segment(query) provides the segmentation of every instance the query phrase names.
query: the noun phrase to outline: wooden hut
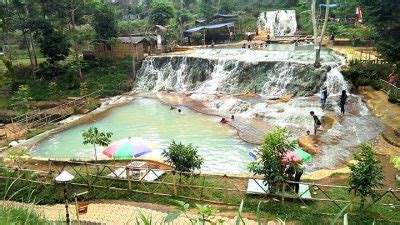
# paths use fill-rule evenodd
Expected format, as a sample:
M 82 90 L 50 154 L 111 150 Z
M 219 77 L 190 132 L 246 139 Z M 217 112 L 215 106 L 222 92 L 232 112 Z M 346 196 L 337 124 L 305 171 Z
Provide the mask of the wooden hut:
M 94 43 L 94 56 L 97 58 L 107 59 L 118 58 L 130 57 L 134 56 L 135 60 L 141 61 L 144 57 L 145 53 L 152 52 L 156 53 L 157 45 L 156 37 L 148 37 L 141 35 L 132 35 L 128 36 L 124 36 L 118 37 L 116 43 L 109 44 L 102 42 L 98 42 Z

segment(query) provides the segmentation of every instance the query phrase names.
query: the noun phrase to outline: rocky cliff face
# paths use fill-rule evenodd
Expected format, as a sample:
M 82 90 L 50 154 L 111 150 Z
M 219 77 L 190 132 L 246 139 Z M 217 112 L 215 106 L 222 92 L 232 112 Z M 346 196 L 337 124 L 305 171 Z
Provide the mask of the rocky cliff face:
M 252 92 L 256 89 L 260 93 L 270 96 L 281 96 L 292 94 L 299 96 L 308 96 L 317 93 L 326 82 L 328 72 L 332 69 L 328 64 L 316 70 L 311 64 L 287 61 L 260 61 L 252 62 L 233 59 L 213 58 L 206 58 L 187 56 L 165 56 L 159 57 L 148 57 L 144 62 L 138 74 L 138 80 L 137 88 L 144 90 L 152 90 L 156 91 L 165 90 L 170 90 L 179 92 L 194 91 L 205 93 L 211 93 L 222 92 L 231 94 L 235 93 Z M 344 87 L 333 82 L 334 88 L 331 92 L 338 92 Z

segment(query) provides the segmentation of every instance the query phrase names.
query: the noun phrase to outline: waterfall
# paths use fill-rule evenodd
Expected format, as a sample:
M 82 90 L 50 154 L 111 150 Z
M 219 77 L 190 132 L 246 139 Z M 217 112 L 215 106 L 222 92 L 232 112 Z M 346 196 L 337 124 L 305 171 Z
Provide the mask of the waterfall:
M 270 33 L 276 36 L 283 36 L 287 35 L 289 36 L 293 36 L 297 30 L 297 26 L 296 15 L 295 10 L 280 10 L 276 11 L 270 11 L 261 13 L 258 19 L 257 23 L 260 30 L 269 31 L 268 33 Z
M 154 56 L 146 58 L 138 74 L 138 82 L 136 88 L 149 91 L 171 90 L 177 92 L 192 92 L 212 94 L 220 92 L 231 94 L 256 91 L 268 97 L 279 97 L 290 94 L 301 96 L 309 96 L 319 92 L 323 85 L 327 86 L 330 93 L 335 94 L 348 87 L 338 68 L 341 62 L 340 58 L 329 52 L 322 54 L 322 67 L 317 69 L 312 65 L 310 53 L 306 51 L 263 51 L 232 49 L 203 49 L 194 54 L 186 55 Z
M 347 82 L 342 75 L 339 70 L 339 67 L 334 67 L 336 68 L 331 69 L 327 74 L 326 80 L 324 86 L 328 87 L 327 88 L 328 93 L 336 94 L 340 94 L 342 90 L 350 91 L 349 90 L 349 86 Z

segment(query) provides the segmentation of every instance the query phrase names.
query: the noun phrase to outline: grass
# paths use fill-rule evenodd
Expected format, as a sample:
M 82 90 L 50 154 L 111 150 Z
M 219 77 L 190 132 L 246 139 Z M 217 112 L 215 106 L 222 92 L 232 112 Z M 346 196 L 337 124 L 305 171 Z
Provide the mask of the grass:
M 33 101 L 65 100 L 68 97 L 76 97 L 80 96 L 80 84 L 84 82 L 87 84 L 88 93 L 101 90 L 100 97 L 106 97 L 118 95 L 132 90 L 134 84 L 131 76 L 132 64 L 130 59 L 120 59 L 113 61 L 82 61 L 82 70 L 83 78 L 77 78 L 76 66 L 73 65 L 71 60 L 66 60 L 60 63 L 63 73 L 57 77 L 50 79 L 39 79 L 40 74 L 36 74 L 38 79 L 34 80 L 29 74 L 29 59 L 23 59 L 13 62 L 16 66 L 17 76 L 17 81 L 13 84 L 4 85 L 0 91 L 0 110 L 6 110 L 12 103 L 10 100 L 17 89 L 19 85 L 25 84 L 30 87 L 30 94 Z M 50 91 L 49 86 L 50 82 L 56 82 L 58 91 L 57 95 L 49 95 Z M 4 68 L 4 64 L 0 61 L 0 73 Z M 139 63 L 136 68 L 140 68 Z M 43 57 L 41 61 L 45 60 Z
M 235 192 L 228 192 L 226 200 L 222 190 L 205 190 L 201 188 L 195 188 L 179 187 L 178 192 L 180 196 L 192 197 L 195 195 L 203 195 L 206 199 L 224 201 L 234 205 L 239 206 L 241 200 L 244 199 L 244 207 L 243 212 L 256 213 L 258 202 L 263 201 L 260 206 L 263 216 L 271 220 L 279 218 L 288 221 L 297 221 L 303 224 L 313 224 L 317 221 L 322 222 L 318 224 L 328 224 L 340 210 L 337 206 L 330 202 L 308 201 L 305 206 L 298 200 L 292 200 L 288 199 L 283 203 L 269 199 L 262 199 L 257 196 L 242 196 Z M 174 197 L 137 193 L 125 190 L 116 190 L 100 188 L 89 188 L 81 186 L 72 186 L 69 190 L 69 196 L 79 192 L 89 190 L 89 199 L 115 199 L 127 201 L 146 202 L 167 205 L 173 205 Z M 57 185 L 53 186 L 49 185 L 45 186 L 32 183 L 22 182 L 16 182 L 11 193 L 16 190 L 24 189 L 13 196 L 13 200 L 24 201 L 24 196 L 30 193 L 37 198 L 39 204 L 63 203 L 62 187 Z M 400 221 L 400 215 L 396 212 L 397 208 L 382 206 L 376 206 L 364 211 L 357 211 L 353 214 L 349 214 L 349 219 L 351 224 L 372 224 L 374 220 L 376 224 L 390 224 L 390 221 Z M 200 185 L 204 184 L 209 187 L 213 186 L 220 187 L 224 186 L 232 188 L 232 182 L 238 185 L 244 181 L 236 179 L 225 183 L 216 176 L 202 176 L 194 179 L 188 178 L 183 179 L 183 184 L 187 184 Z M 143 191 L 154 190 L 158 187 L 157 192 L 167 194 L 173 195 L 172 185 L 146 184 L 146 187 L 142 184 L 138 182 L 132 182 L 132 189 Z M 347 189 L 323 189 L 327 194 L 333 198 L 343 200 L 348 199 L 349 193 Z M 121 188 L 128 188 L 127 181 L 114 181 L 107 179 L 99 178 L 94 185 L 101 185 L 106 186 L 112 183 L 112 187 Z M 44 176 L 37 174 L 27 174 L 22 175 L 32 179 L 45 181 Z M 76 175 L 73 183 L 84 184 L 87 177 Z M 221 205 L 219 211 L 236 211 L 238 207 L 228 207 Z M 381 202 L 390 203 L 397 203 L 385 196 Z M 197 201 L 185 199 L 181 199 L 193 206 Z M 325 197 L 321 191 L 317 191 L 317 195 L 313 197 L 323 198 Z M 83 167 L 75 167 L 75 170 L 83 172 L 85 171 Z M 172 182 L 172 177 L 166 177 L 165 182 Z M 103 171 L 102 173 L 103 177 L 111 171 Z M 343 208 L 347 203 L 337 203 Z M 71 174 L 74 170 L 70 168 L 66 167 Z M 16 176 L 16 172 L 12 171 L 13 175 Z M 92 173 L 94 168 L 89 168 Z M 1 176 L 6 176 L 3 171 Z M 88 178 L 93 182 L 94 178 Z M 1 192 L 2 198 L 5 192 Z M 358 209 L 357 205 L 354 209 Z
M 27 207 L 21 207 L 0 205 L 0 224 L 51 224 L 31 209 Z
M 31 129 L 30 128 L 26 134 L 25 133 L 24 139 L 29 139 L 38 135 L 48 130 L 55 128 L 57 126 L 54 124 L 50 124 L 37 128 Z

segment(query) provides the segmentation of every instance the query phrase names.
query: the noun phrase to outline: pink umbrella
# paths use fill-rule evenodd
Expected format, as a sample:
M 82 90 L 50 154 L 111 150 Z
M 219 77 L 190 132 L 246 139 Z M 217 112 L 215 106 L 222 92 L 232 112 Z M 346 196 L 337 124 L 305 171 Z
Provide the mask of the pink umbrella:
M 294 151 L 290 151 L 286 153 L 282 160 L 282 163 L 285 163 L 293 161 L 296 162 L 304 160 Z

